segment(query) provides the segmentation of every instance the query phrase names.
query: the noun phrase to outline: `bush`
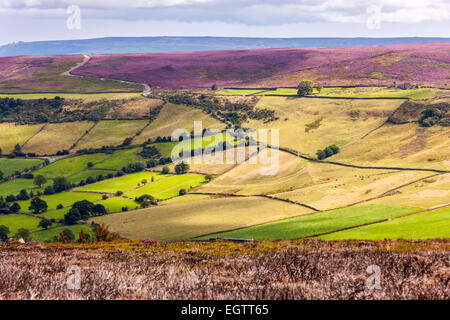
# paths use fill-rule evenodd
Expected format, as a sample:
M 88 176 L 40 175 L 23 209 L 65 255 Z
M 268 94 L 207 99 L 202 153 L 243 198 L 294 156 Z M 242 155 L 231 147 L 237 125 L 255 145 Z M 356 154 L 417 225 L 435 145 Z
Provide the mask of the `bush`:
M 187 193 L 185 189 L 180 189 L 179 192 L 180 197 L 181 196 L 186 194 Z
M 162 168 L 162 174 L 168 174 L 170 171 L 169 167 L 165 166 Z

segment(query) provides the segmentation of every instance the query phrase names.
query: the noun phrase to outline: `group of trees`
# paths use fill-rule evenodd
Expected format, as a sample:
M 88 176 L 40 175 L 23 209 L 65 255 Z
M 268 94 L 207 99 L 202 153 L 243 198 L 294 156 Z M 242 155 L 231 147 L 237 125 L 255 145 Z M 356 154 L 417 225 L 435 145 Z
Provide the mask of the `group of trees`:
M 440 121 L 443 116 L 443 112 L 438 108 L 437 107 L 433 107 L 427 109 L 422 112 L 422 116 L 419 120 L 419 124 L 424 127 L 430 127 L 436 124 Z
M 313 81 L 309 80 L 303 80 L 301 81 L 300 81 L 297 87 L 297 94 L 300 96 L 305 96 L 309 95 L 313 93 L 314 88 L 320 93 L 323 88 L 323 84 L 321 82 L 317 82 L 316 86 L 315 87 Z
M 317 155 L 317 159 L 320 160 L 327 158 L 335 154 L 339 153 L 339 147 L 333 144 L 334 145 L 327 146 L 325 149 L 321 150 L 317 150 L 316 155 Z
M 106 208 L 101 204 L 95 204 L 87 200 L 83 200 L 74 203 L 71 208 L 64 216 L 64 223 L 67 225 L 72 225 L 76 223 L 81 220 L 86 220 L 92 216 L 97 216 L 106 214 L 107 212 Z

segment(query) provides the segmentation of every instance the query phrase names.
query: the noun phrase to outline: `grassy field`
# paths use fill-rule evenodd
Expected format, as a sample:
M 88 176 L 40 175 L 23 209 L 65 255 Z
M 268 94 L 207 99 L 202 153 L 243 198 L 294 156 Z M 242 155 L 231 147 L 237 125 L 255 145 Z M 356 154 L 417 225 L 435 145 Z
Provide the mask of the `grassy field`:
M 372 240 L 395 239 L 423 239 L 450 238 L 450 208 L 449 207 L 431 211 L 376 224 L 361 227 L 345 231 L 334 233 L 320 237 L 322 240 L 347 239 L 363 239 Z
M 73 157 L 66 158 L 55 162 L 37 171 L 36 174 L 40 174 L 48 178 L 60 177 L 61 176 L 68 177 L 77 173 L 87 168 L 88 163 L 91 162 L 95 164 L 100 162 L 110 157 L 110 154 L 98 153 L 94 154 L 90 154 Z
M 93 177 L 95 178 L 100 175 L 104 176 L 102 177 L 106 177 L 110 174 L 114 174 L 113 175 L 118 171 L 90 169 L 92 170 L 84 170 L 68 177 L 68 180 L 72 183 L 78 183 L 83 180 L 85 180 L 85 182 L 88 177 Z
M 404 90 L 396 88 L 363 87 L 352 88 L 326 87 L 319 92 L 315 88 L 310 96 L 344 97 L 363 98 L 399 98 L 422 99 L 430 99 L 434 98 L 438 95 L 444 94 L 445 92 L 441 90 L 431 89 L 427 88 L 411 89 Z M 288 95 L 297 96 L 297 89 L 293 88 L 278 88 L 275 90 L 257 90 L 235 89 L 228 89 L 217 92 L 216 94 L 229 95 Z
M 38 242 L 53 241 L 54 236 L 59 237 L 59 233 L 66 229 L 68 229 L 72 231 L 75 236 L 75 239 L 79 239 L 78 234 L 82 229 L 86 232 L 84 233 L 92 234 L 92 229 L 90 226 L 84 225 L 74 225 L 70 226 L 64 226 L 41 231 L 35 232 L 31 235 L 33 240 Z
M 437 125 L 429 128 L 421 127 L 414 123 L 410 123 L 401 125 L 387 124 L 373 132 L 362 140 L 357 140 L 342 146 L 340 153 L 332 157 L 333 160 L 356 164 L 369 165 L 386 165 L 425 168 L 432 168 L 449 170 L 450 146 L 448 142 L 448 138 L 450 134 L 450 128 Z
M 17 171 L 21 172 L 32 167 L 40 165 L 43 161 L 38 159 L 14 159 L 0 158 L 0 171 L 2 171 L 5 177 L 13 174 Z
M 0 184 L 0 196 L 6 196 L 11 194 L 16 195 L 23 189 L 30 191 L 36 192 L 39 191 L 43 191 L 43 188 L 39 189 L 38 187 L 33 184 L 33 180 L 31 179 L 16 179 L 3 183 Z
M 38 154 L 54 154 L 60 150 L 69 150 L 76 141 L 88 130 L 93 126 L 94 122 L 82 121 L 76 122 L 47 124 L 44 130 L 40 132 L 27 142 L 23 149 L 25 153 L 32 152 Z
M 182 189 L 189 191 L 190 188 L 195 187 L 205 182 L 206 180 L 204 176 L 197 175 L 191 174 L 184 174 L 182 175 L 177 175 L 169 177 L 130 191 L 126 192 L 125 195 L 129 197 L 134 198 L 145 194 L 149 194 L 160 200 L 170 198 L 179 195 L 179 191 Z
M 108 121 L 100 121 L 92 131 L 80 141 L 75 149 L 78 150 L 88 148 L 99 148 L 103 146 L 108 146 L 112 145 L 116 146 L 121 144 L 127 137 L 132 137 L 149 122 L 146 120 L 112 120 Z
M 266 108 L 275 111 L 275 115 L 280 119 L 265 124 L 260 121 L 252 120 L 246 122 L 244 126 L 256 129 L 279 129 L 280 146 L 293 149 L 315 157 L 316 151 L 330 145 L 335 144 L 341 148 L 352 142 L 358 143 L 365 134 L 383 124 L 391 113 L 404 101 L 400 100 L 359 100 L 337 99 L 323 99 L 272 97 L 264 97 L 257 103 L 257 108 Z M 311 130 L 311 125 L 320 121 L 320 124 Z
M 418 211 L 419 208 L 386 206 L 378 205 L 380 206 L 368 206 L 352 207 L 316 213 L 311 215 L 278 221 L 229 232 L 219 233 L 211 236 L 215 237 L 248 238 L 260 240 L 293 239 L 308 237 L 336 230 L 375 221 L 399 216 Z
M 48 210 L 56 210 L 58 205 L 61 204 L 65 207 L 71 206 L 75 202 L 83 200 L 87 200 L 92 202 L 97 201 L 102 199 L 100 194 L 89 193 L 67 192 L 61 192 L 63 193 L 52 194 L 54 195 L 41 196 L 40 198 L 46 202 L 48 206 Z M 18 203 L 21 207 L 21 212 L 28 213 L 33 212 L 29 208 L 31 200 L 27 200 L 25 201 L 19 201 Z
M 220 198 L 222 199 L 207 200 L 184 203 L 175 203 L 129 212 L 108 215 L 89 219 L 99 223 L 104 223 L 109 226 L 112 231 L 118 232 L 126 238 L 135 239 L 148 237 L 160 240 L 179 240 L 197 237 L 204 234 L 244 227 L 299 215 L 310 212 L 308 209 L 283 202 L 260 198 Z
M 19 229 L 23 228 L 32 231 L 40 229 L 38 225 L 41 219 L 34 217 L 24 215 L 14 214 L 7 215 L 0 215 L 0 225 L 3 225 L 9 228 L 10 232 L 9 236 L 11 237 L 15 235 Z
M 75 189 L 78 191 L 86 191 L 106 193 L 115 193 L 116 191 L 120 191 L 124 192 L 132 190 L 138 188 L 138 184 L 142 186 L 142 180 L 146 179 L 148 184 L 152 184 L 152 178 L 157 182 L 158 180 L 166 177 L 167 176 L 157 172 L 140 172 L 102 181 L 92 184 L 77 188 Z
M 119 170 L 123 167 L 131 163 L 134 163 L 139 161 L 146 162 L 137 154 L 142 151 L 142 148 L 134 148 L 132 149 L 128 149 L 115 151 L 111 156 L 104 161 L 95 165 L 94 168 L 111 169 L 115 170 Z
M 150 138 L 153 140 L 158 136 L 171 136 L 174 130 L 179 129 L 186 129 L 189 133 L 194 129 L 194 121 L 202 121 L 202 128 L 212 128 L 220 130 L 225 129 L 225 124 L 213 118 L 202 111 L 193 107 L 192 107 L 167 103 L 163 108 L 158 116 L 134 141 L 137 144 L 143 143 Z
M 0 148 L 2 149 L 2 153 L 5 154 L 9 153 L 13 151 L 16 144 L 18 144 L 21 146 L 29 139 L 39 131 L 43 126 L 42 124 L 32 125 L 18 125 L 11 123 L 0 123 Z

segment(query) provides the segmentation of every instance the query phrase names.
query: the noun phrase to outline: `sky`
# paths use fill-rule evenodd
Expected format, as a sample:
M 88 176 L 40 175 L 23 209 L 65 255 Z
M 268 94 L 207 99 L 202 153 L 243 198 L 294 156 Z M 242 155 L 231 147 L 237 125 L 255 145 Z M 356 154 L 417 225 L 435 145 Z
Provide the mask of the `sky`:
M 133 0 L 0 0 L 0 45 L 18 41 L 61 40 L 119 36 L 223 36 L 246 37 L 435 37 L 450 37 L 450 0 Z

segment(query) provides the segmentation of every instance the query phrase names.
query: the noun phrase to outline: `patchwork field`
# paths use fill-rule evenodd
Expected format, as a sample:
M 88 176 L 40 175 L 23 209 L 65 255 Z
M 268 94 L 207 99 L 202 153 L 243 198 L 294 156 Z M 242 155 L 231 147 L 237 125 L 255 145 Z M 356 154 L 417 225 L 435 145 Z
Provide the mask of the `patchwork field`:
M 112 145 L 114 146 L 119 145 L 128 137 L 134 137 L 136 133 L 142 129 L 149 122 L 146 120 L 137 120 L 133 121 L 121 120 L 113 120 L 109 121 L 100 121 L 78 144 L 74 151 L 89 148 L 99 148 L 103 146 L 108 146 Z
M 0 224 L 9 228 L 11 235 L 15 235 L 19 229 L 26 229 L 30 231 L 34 231 L 40 229 L 38 226 L 40 220 L 39 218 L 23 215 L 13 214 L 8 215 L 0 215 Z
M 151 185 L 153 178 L 155 182 L 167 176 L 160 173 L 154 172 L 142 172 L 138 173 L 132 174 L 116 178 L 106 180 L 102 181 L 92 184 L 77 188 L 76 191 L 86 191 L 104 193 L 115 193 L 118 191 L 124 192 L 133 190 L 144 184 L 143 183 L 142 180 L 146 180 Z
M 155 120 L 133 141 L 138 144 L 143 143 L 150 139 L 154 140 L 157 136 L 171 136 L 174 130 L 179 129 L 184 129 L 190 132 L 194 129 L 194 121 L 202 121 L 202 128 L 211 128 L 223 130 L 226 125 L 208 115 L 199 109 L 192 107 L 167 103 L 160 112 L 156 120 Z
M 334 233 L 320 237 L 320 239 L 326 240 L 345 239 L 365 239 L 372 240 L 395 239 L 426 239 L 449 238 L 450 234 L 449 222 L 450 220 L 450 208 L 449 207 L 400 218 L 393 220 L 340 232 Z
M 83 136 L 94 124 L 93 122 L 82 121 L 82 122 L 76 121 L 78 122 L 47 124 L 44 129 L 30 139 L 24 146 L 23 151 L 27 153 L 30 152 L 38 154 L 54 154 L 58 151 L 67 150 L 71 149 L 75 142 Z
M 322 149 L 329 145 L 335 144 L 341 148 L 352 142 L 358 144 L 362 137 L 385 122 L 390 114 L 404 101 L 400 100 L 363 100 L 329 99 L 291 98 L 279 97 L 263 97 L 256 106 L 260 108 L 265 108 L 275 111 L 275 115 L 280 119 L 265 124 L 255 120 L 248 121 L 244 126 L 257 129 L 279 129 L 280 146 L 293 149 L 309 155 L 314 156 L 318 149 Z
M 66 229 L 68 229 L 72 231 L 75 237 L 75 240 L 79 238 L 78 234 L 82 229 L 86 234 L 91 234 L 93 230 L 89 227 L 85 225 L 74 225 L 72 226 L 68 226 L 58 227 L 47 230 L 32 233 L 31 236 L 34 241 L 40 242 L 53 241 L 54 237 L 58 238 L 60 233 Z
M 19 125 L 12 123 L 0 123 L 0 148 L 4 154 L 12 152 L 17 144 L 21 146 L 29 139 L 35 135 L 44 126 L 43 124 L 29 125 Z
M 210 232 L 235 229 L 303 214 L 310 212 L 308 209 L 279 201 L 253 197 L 251 198 L 226 198 L 210 200 L 196 201 L 192 203 L 176 203 L 129 212 L 109 215 L 90 219 L 98 223 L 104 223 L 110 226 L 111 230 L 118 232 L 127 238 L 136 239 L 149 237 L 160 240 L 177 240 L 194 238 Z
M 148 194 L 160 200 L 178 196 L 181 189 L 185 189 L 186 192 L 192 188 L 197 186 L 205 182 L 206 180 L 204 176 L 191 174 L 184 174 L 182 175 L 177 175 L 168 177 L 154 182 L 141 187 L 130 190 L 125 193 L 125 196 L 132 198 L 138 197 L 142 195 Z
M 48 206 L 47 212 L 48 211 L 56 210 L 58 205 L 60 204 L 65 207 L 71 206 L 75 202 L 83 200 L 87 200 L 93 202 L 101 200 L 101 195 L 92 193 L 63 192 L 57 194 L 39 197 L 46 202 Z M 25 201 L 20 201 L 16 202 L 21 206 L 21 212 L 28 213 L 33 212 L 29 208 L 31 200 L 27 200 Z
M 212 235 L 214 237 L 222 237 L 272 240 L 283 239 L 294 239 L 314 236 L 325 233 L 350 227 L 385 219 L 389 219 L 418 211 L 421 209 L 409 207 L 393 207 L 377 205 L 379 206 L 366 206 L 346 208 L 323 212 L 315 213 L 311 215 L 303 216 L 269 223 L 235 231 L 220 233 Z
M 0 158 L 0 171 L 2 171 L 5 177 L 9 176 L 13 174 L 17 171 L 21 172 L 25 170 L 25 169 L 29 169 L 39 165 L 44 161 L 37 159 L 14 159 Z

